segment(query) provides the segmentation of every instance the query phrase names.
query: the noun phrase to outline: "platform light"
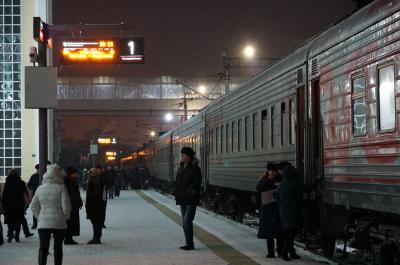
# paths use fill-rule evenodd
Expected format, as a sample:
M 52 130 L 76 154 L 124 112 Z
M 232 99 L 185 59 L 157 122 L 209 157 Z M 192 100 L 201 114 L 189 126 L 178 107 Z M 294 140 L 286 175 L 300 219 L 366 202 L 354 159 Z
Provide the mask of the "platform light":
M 111 144 L 111 138 L 98 138 L 97 142 L 100 144 Z
M 107 156 L 116 156 L 116 152 L 108 151 L 106 153 Z
M 165 119 L 167 122 L 171 122 L 173 118 L 173 115 L 171 113 L 167 113 L 166 115 L 165 113 Z
M 114 156 L 108 156 L 107 159 L 109 161 L 113 161 L 117 158 Z
M 202 94 L 206 93 L 207 90 L 205 85 L 201 85 L 198 87 L 198 91 Z
M 255 54 L 255 50 L 254 47 L 250 46 L 246 46 L 243 51 L 245 57 L 248 58 L 253 58 Z
M 154 137 L 156 133 L 153 131 L 151 131 L 150 134 L 151 137 Z

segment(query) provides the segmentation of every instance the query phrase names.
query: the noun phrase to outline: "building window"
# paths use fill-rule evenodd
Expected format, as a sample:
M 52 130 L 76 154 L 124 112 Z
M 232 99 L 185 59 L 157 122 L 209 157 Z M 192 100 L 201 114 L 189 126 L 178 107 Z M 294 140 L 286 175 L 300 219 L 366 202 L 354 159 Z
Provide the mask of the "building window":
M 245 143 L 244 142 L 245 146 L 245 151 L 249 151 L 248 150 L 249 143 L 248 145 L 249 139 L 249 130 L 250 126 L 249 121 L 249 116 L 246 116 L 245 119 L 245 126 L 244 135 L 245 133 L 244 137 Z
M 283 102 L 281 103 L 281 107 L 280 124 L 280 140 L 281 146 L 284 146 L 284 142 L 285 124 L 285 114 L 286 108 L 285 110 L 286 105 L 285 102 Z
M 290 143 L 291 145 L 295 144 L 296 140 L 296 126 L 295 128 L 296 121 L 296 117 L 295 104 L 293 99 L 289 100 L 289 121 L 290 127 L 289 125 L 290 135 Z
M 20 9 L 21 11 L 20 1 L 16 0 L 5 0 L 0 2 L 0 176 L 7 176 L 9 169 L 17 169 L 20 174 L 21 164 L 21 46 L 20 23 Z
M 225 152 L 228 153 L 229 151 L 229 147 L 231 139 L 230 140 L 229 124 L 228 122 L 226 125 L 226 129 L 225 144 L 226 145 L 225 148 Z
M 256 150 L 256 140 L 258 137 L 257 132 L 258 132 L 257 128 L 258 114 L 259 113 L 253 113 L 252 122 L 253 122 L 252 125 L 252 146 L 253 150 Z
M 379 126 L 380 130 L 391 130 L 395 129 L 395 98 L 394 75 L 394 65 L 390 65 L 379 69 L 379 89 L 378 93 L 379 99 Z
M 353 78 L 352 83 L 352 101 L 353 135 L 364 135 L 366 132 L 366 109 L 365 86 L 365 81 L 366 81 L 364 76 Z
M 242 119 L 239 119 L 238 122 L 238 128 L 237 132 L 238 130 L 237 136 L 238 152 L 241 152 L 241 144 L 242 134 L 241 136 L 242 130 Z
M 273 107 L 275 106 L 271 107 L 271 124 L 270 131 L 271 143 L 271 147 L 274 147 L 274 135 L 275 119 L 275 107 Z
M 265 135 L 267 131 L 267 110 L 262 110 L 261 113 L 261 146 L 262 149 L 266 148 L 266 135 Z

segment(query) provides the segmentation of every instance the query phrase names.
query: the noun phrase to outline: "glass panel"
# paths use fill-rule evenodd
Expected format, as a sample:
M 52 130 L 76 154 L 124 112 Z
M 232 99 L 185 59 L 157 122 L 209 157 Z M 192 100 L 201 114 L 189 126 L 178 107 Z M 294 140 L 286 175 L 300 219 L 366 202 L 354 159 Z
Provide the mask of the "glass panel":
M 238 143 L 238 152 L 242 151 L 241 150 L 241 140 L 242 136 L 241 138 L 242 134 L 241 136 L 242 119 L 239 119 L 238 122 L 238 133 L 237 135 L 238 141 L 237 145 Z
M 225 151 L 227 154 L 229 151 L 229 147 L 230 139 L 229 135 L 230 137 L 229 127 L 229 123 L 227 123 L 226 125 L 226 129 L 225 144 L 226 144 Z
M 290 117 L 289 115 L 290 121 L 290 144 L 295 144 L 296 138 L 296 130 L 295 126 L 296 120 L 295 114 L 296 115 L 295 109 L 295 105 L 294 100 L 290 100 Z
M 353 95 L 354 94 L 356 94 L 365 92 L 365 78 L 364 76 L 362 77 L 358 77 L 360 78 L 353 79 L 352 88 Z
M 219 139 L 220 141 L 219 134 L 219 127 L 217 127 L 216 130 L 216 154 L 218 154 L 219 144 Z
M 266 147 L 266 144 L 265 139 L 266 139 L 265 135 L 267 126 L 267 110 L 262 110 L 261 115 L 261 147 L 264 148 Z
M 363 98 L 358 98 L 354 100 L 353 101 L 353 133 L 356 134 L 365 134 L 366 132 L 366 110 L 365 97 L 361 97 Z
M 392 65 L 379 69 L 379 112 L 380 130 L 390 130 L 395 128 L 395 104 L 394 81 L 394 69 Z
M 249 117 L 247 117 L 249 116 L 245 117 L 245 129 L 244 133 L 245 133 L 244 137 L 245 143 L 245 151 L 249 150 L 248 149 L 249 131 L 248 133 L 249 129 Z
M 274 118 L 275 112 L 275 108 L 273 107 L 271 107 L 271 125 L 270 123 L 271 127 L 270 129 L 271 133 L 270 131 L 271 141 L 271 147 L 275 146 L 274 145 L 274 134 L 275 120 L 275 116 Z

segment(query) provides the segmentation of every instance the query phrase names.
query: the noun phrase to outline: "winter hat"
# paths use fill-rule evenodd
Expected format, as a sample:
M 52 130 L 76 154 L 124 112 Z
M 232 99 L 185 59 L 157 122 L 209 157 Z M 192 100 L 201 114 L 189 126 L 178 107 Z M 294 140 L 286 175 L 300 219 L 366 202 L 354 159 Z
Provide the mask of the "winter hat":
M 52 165 L 47 165 L 47 170 L 44 174 L 43 176 L 43 180 L 52 179 L 59 180 L 63 182 L 63 175 L 60 168 L 57 164 L 50 164 Z
M 72 166 L 70 166 L 65 169 L 67 170 L 65 170 L 67 175 L 71 175 L 78 172 L 77 169 Z
M 190 156 L 192 158 L 194 157 L 195 153 L 193 149 L 189 147 L 182 147 L 181 152 L 181 154 L 184 154 Z
M 279 169 L 278 168 L 277 164 L 276 164 L 272 162 L 268 162 L 266 166 L 266 169 L 269 170 L 275 171 Z

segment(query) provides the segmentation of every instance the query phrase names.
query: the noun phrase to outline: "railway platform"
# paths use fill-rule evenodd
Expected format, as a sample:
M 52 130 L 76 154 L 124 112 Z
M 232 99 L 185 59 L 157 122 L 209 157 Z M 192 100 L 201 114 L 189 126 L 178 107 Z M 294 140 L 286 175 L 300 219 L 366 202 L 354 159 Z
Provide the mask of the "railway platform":
M 85 217 L 85 210 L 81 209 L 81 235 L 74 239 L 81 244 L 64 246 L 64 265 L 130 265 L 134 264 L 145 265 L 150 264 L 171 265 L 175 264 L 190 265 L 239 264 L 237 265 L 268 264 L 321 264 L 309 253 L 301 250 L 297 250 L 303 259 L 289 262 L 285 262 L 278 258 L 272 259 L 265 258 L 265 242 L 256 238 L 256 231 L 252 228 L 236 223 L 202 209 L 197 210 L 195 222 L 195 243 L 196 249 L 192 251 L 183 251 L 178 248 L 184 243 L 184 239 L 178 208 L 172 198 L 151 190 L 145 191 L 121 191 L 121 197 L 108 201 L 106 222 L 107 228 L 103 230 L 102 245 L 90 245 L 84 244 L 91 238 L 92 230 L 90 223 Z M 37 264 L 38 239 L 37 230 L 32 231 L 36 234 L 28 239 L 21 237 L 21 243 L 6 243 L 0 247 L 0 265 L 28 265 Z M 47 264 L 53 264 L 51 253 Z M 31 220 L 31 216 L 27 215 L 28 220 Z

